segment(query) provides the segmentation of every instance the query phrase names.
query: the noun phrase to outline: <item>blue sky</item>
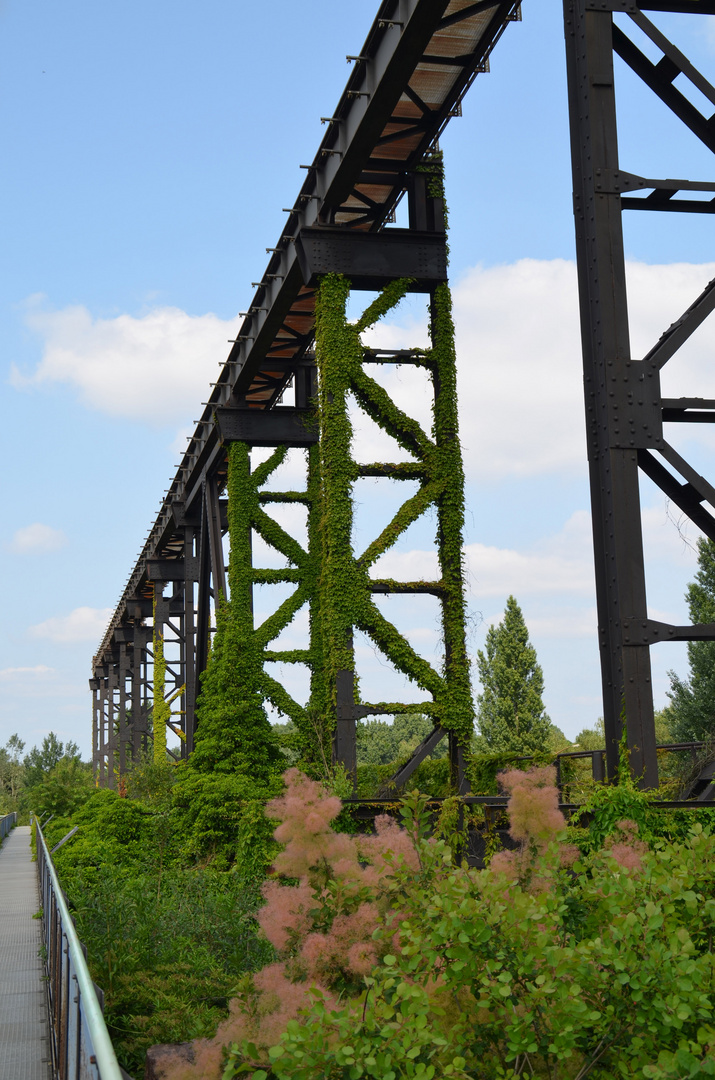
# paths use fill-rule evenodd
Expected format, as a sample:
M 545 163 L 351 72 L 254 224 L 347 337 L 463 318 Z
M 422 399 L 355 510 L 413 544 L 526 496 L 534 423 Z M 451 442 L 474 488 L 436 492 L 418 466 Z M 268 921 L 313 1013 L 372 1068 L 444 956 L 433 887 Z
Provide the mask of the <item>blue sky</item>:
M 115 4 L 6 0 L 0 7 L 0 90 L 3 157 L 1 324 L 3 469 L 2 582 L 4 613 L 0 635 L 0 746 L 16 730 L 31 745 L 52 729 L 89 750 L 91 658 L 169 483 L 192 422 L 260 275 L 304 176 L 298 165 L 310 161 L 348 73 L 345 54 L 357 52 L 376 11 L 376 0 L 270 0 L 255 6 L 236 0 Z M 554 720 L 571 736 L 598 717 L 600 709 L 580 378 L 561 4 L 556 0 L 524 0 L 522 23 L 511 25 L 444 138 L 468 487 L 467 543 L 471 648 L 476 651 L 511 591 L 521 603 L 544 670 L 547 707 Z M 626 218 L 635 353 L 648 347 L 715 274 L 712 217 L 636 214 Z M 621 166 L 644 175 L 712 178 L 705 152 L 619 68 Z M 692 525 L 685 543 L 663 498 L 644 483 L 643 498 L 652 614 L 686 622 L 682 593 L 695 568 Z M 667 393 L 713 395 L 711 329 L 705 326 L 666 383 Z M 706 74 L 712 74 L 715 46 L 710 17 L 652 16 Z M 420 307 L 409 306 L 382 331 L 382 343 L 412 341 L 420 334 Z M 682 646 L 653 650 L 657 702 L 664 704 L 668 667 L 686 671 Z M 682 445 L 703 474 L 712 476 L 713 439 L 704 429 Z M 407 536 L 400 557 L 428 573 L 427 530 Z M 367 678 L 382 681 L 385 673 L 364 648 Z M 394 390 L 419 407 L 419 390 L 395 383 Z M 428 616 L 422 629 L 426 651 L 438 648 Z

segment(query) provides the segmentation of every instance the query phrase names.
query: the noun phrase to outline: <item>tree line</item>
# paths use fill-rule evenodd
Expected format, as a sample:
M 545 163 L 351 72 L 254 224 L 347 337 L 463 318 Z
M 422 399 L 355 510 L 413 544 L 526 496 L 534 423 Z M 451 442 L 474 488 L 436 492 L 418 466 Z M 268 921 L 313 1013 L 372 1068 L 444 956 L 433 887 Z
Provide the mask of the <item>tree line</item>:
M 40 815 L 47 814 L 69 815 L 91 795 L 94 786 L 90 764 L 82 761 L 78 745 L 70 740 L 64 743 L 51 731 L 43 740 L 40 747 L 34 746 L 25 754 L 25 743 L 16 733 L 10 737 L 4 747 L 0 747 L 0 816 L 16 811 L 25 819 L 32 810 Z

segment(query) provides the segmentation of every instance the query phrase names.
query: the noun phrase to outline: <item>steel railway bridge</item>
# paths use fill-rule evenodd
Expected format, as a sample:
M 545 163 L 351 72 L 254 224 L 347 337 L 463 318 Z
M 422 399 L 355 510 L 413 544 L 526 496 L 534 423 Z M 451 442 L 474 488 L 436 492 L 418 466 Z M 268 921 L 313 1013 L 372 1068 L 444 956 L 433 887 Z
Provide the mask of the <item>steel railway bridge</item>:
M 383 0 L 317 148 L 248 310 L 93 661 L 93 760 L 100 784 L 113 785 L 150 739 L 158 642 L 167 660 L 162 702 L 173 698 L 182 705 L 168 720 L 187 756 L 194 746 L 199 679 L 206 666 L 217 598 L 226 595 L 227 459 L 231 445 L 274 449 L 273 456 L 257 470 L 241 513 L 245 540 L 257 533 L 288 560 L 286 571 L 247 566 L 247 587 L 280 581 L 295 588 L 268 622 L 250 631 L 265 663 L 305 663 L 328 704 L 335 759 L 354 770 L 356 720 L 365 715 L 419 709 L 434 718 L 434 729 L 395 779 L 402 783 L 447 732 L 454 779 L 464 791 L 460 733 L 450 729 L 451 708 L 464 709 L 469 700 L 460 569 L 461 523 L 449 509 L 462 495 L 458 448 L 451 485 L 433 464 L 442 450 L 456 444 L 455 402 L 444 396 L 449 373 L 438 356 L 435 298 L 447 275 L 444 210 L 437 181 L 438 139 L 505 32 L 522 17 L 516 0 Z M 643 471 L 705 535 L 715 540 L 715 489 L 667 442 L 667 424 L 713 422 L 715 401 L 697 397 L 661 398 L 659 373 L 715 307 L 715 280 L 642 357 L 631 355 L 622 228 L 622 212 L 715 213 L 715 182 L 703 177 L 670 179 L 638 176 L 618 156 L 615 54 L 710 151 L 715 151 L 715 89 L 654 23 L 652 13 L 714 14 L 715 0 L 563 0 L 585 397 L 608 775 L 614 775 L 623 715 L 634 769 L 647 787 L 658 783 L 649 648 L 663 641 L 715 640 L 715 625 L 673 626 L 648 616 L 638 477 Z M 315 349 L 316 293 L 325 275 L 342 273 L 355 290 L 379 290 L 404 277 L 431 300 L 433 351 L 366 350 L 348 380 L 335 389 L 336 373 Z M 350 462 L 347 488 L 330 480 L 336 396 L 344 403 L 348 393 L 408 451 L 408 462 Z M 375 557 L 428 508 L 436 509 L 439 579 L 431 582 L 378 579 L 368 574 Z M 440 606 L 446 658 L 440 671 L 415 655 L 404 637 L 382 616 L 373 596 L 393 593 L 433 595 Z M 351 483 L 364 476 L 416 481 L 418 488 L 359 559 L 352 554 Z M 367 702 L 357 699 L 352 630 L 363 630 L 423 692 L 421 703 Z M 394 407 L 368 370 L 387 364 L 417 365 L 428 371 L 438 418 L 431 433 Z M 304 490 L 277 492 L 265 484 L 287 447 L 306 456 L 308 481 Z M 275 503 L 296 503 L 307 508 L 309 542 L 304 548 L 267 513 Z M 297 651 L 270 647 L 303 604 L 311 609 L 311 641 Z M 265 698 L 289 717 L 305 716 L 305 709 L 266 673 Z M 317 662 L 314 636 L 331 617 L 338 618 L 339 645 Z M 328 558 L 320 521 L 342 498 L 344 512 Z M 361 583 L 361 600 L 353 612 L 337 594 L 344 576 Z M 407 196 L 409 227 L 391 228 L 396 205 Z M 694 106 L 688 85 L 713 111 Z

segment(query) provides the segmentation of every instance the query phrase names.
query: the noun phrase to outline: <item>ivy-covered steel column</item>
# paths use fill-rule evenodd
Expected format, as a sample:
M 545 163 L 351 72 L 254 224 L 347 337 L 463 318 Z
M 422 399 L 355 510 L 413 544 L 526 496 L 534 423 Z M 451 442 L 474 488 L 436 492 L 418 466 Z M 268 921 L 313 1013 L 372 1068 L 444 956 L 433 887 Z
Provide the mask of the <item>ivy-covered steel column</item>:
M 318 371 L 320 493 L 317 511 L 320 551 L 318 596 L 321 651 L 322 703 L 337 720 L 334 742 L 335 755 L 351 773 L 355 773 L 355 717 L 338 712 L 338 693 L 349 702 L 355 694 L 353 631 L 357 610 L 365 600 L 367 584 L 357 573 L 352 553 L 353 504 L 351 491 L 356 477 L 351 452 L 352 432 L 347 399 L 354 367 L 362 361 L 359 341 L 346 322 L 346 306 L 350 290 L 350 283 L 340 275 L 330 275 L 322 283 L 316 296 L 316 360 Z M 314 627 L 317 613 L 313 612 Z
M 332 757 L 334 701 L 327 662 L 326 623 L 324 617 L 321 588 L 323 557 L 323 534 L 322 525 L 323 495 L 321 479 L 321 451 L 318 443 L 307 450 L 308 540 L 308 573 L 311 584 L 309 611 L 309 650 L 310 696 L 303 722 L 295 721 L 301 732 L 301 758 L 309 765 L 327 766 Z
M 155 764 L 165 764 L 167 759 L 167 722 L 170 712 L 170 707 L 165 698 L 166 669 L 163 636 L 157 621 L 157 598 L 155 584 L 153 602 L 153 632 L 152 636 L 153 656 L 153 697 L 152 714 L 153 736 L 153 760 Z
M 420 711 L 431 716 L 437 726 L 419 753 L 425 755 L 449 732 L 453 780 L 456 790 L 464 786 L 462 750 L 468 746 L 473 728 L 473 711 L 465 637 L 465 604 L 462 571 L 464 480 L 458 436 L 454 338 L 448 285 L 438 285 L 431 295 L 432 349 L 401 354 L 398 361 L 429 369 L 434 385 L 433 431 L 426 433 L 418 422 L 397 407 L 383 387 L 366 373 L 368 364 L 380 361 L 361 344 L 360 334 L 388 312 L 404 295 L 413 282 L 403 278 L 389 283 L 354 323 L 348 323 L 345 310 L 351 284 L 342 275 L 328 274 L 321 279 L 316 298 L 316 359 L 319 376 L 320 471 L 319 522 L 321 564 L 316 601 L 319 605 L 324 683 L 336 731 L 335 756 L 352 773 L 355 768 L 355 721 L 359 716 Z M 434 582 L 379 580 L 370 576 L 371 567 L 392 547 L 406 529 L 432 506 L 437 512 L 440 579 Z M 445 654 L 443 670 L 439 673 L 383 614 L 373 599 L 373 593 L 432 594 L 440 600 Z M 361 476 L 383 476 L 420 482 L 418 491 L 402 503 L 392 520 L 356 559 L 352 542 L 354 481 Z M 364 632 L 399 671 L 431 697 L 419 702 L 358 702 L 352 638 L 355 627 Z M 358 405 L 414 459 L 403 463 L 357 463 L 353 456 L 348 394 L 354 395 Z M 398 774 L 402 783 L 422 759 L 419 755 Z
M 230 548 L 228 567 L 228 598 L 220 594 L 216 599 L 216 631 L 211 645 L 208 664 L 201 677 L 201 691 L 198 702 L 198 723 L 195 748 L 189 760 L 192 769 L 204 773 L 237 771 L 253 784 L 262 784 L 278 774 L 283 761 L 264 708 L 268 678 L 263 671 L 262 636 L 269 618 L 256 630 L 253 613 L 253 582 L 263 575 L 252 566 L 251 530 L 260 514 L 257 487 L 276 464 L 263 463 L 252 475 L 250 465 L 250 448 L 245 442 L 233 441 L 228 446 L 227 507 Z
M 433 470 L 438 479 L 441 492 L 436 502 L 438 526 L 437 545 L 442 585 L 442 627 L 444 646 L 445 705 L 450 735 L 450 758 L 453 783 L 460 791 L 464 784 L 463 748 L 472 732 L 474 712 L 466 642 L 466 607 L 463 576 L 464 476 L 458 425 L 456 355 L 450 286 L 445 282 L 435 289 L 431 298 L 431 357 L 434 392 L 433 423 L 435 449 Z

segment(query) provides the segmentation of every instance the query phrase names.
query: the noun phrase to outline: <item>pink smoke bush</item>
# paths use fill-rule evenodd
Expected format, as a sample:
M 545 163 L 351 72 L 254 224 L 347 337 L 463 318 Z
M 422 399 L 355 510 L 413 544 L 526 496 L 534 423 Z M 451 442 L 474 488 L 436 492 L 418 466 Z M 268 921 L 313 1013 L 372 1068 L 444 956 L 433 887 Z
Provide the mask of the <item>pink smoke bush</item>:
M 364 860 L 368 860 L 370 864 L 363 869 L 363 881 L 374 888 L 379 888 L 384 882 L 384 878 L 390 875 L 395 865 L 401 861 L 405 866 L 414 871 L 419 870 L 419 859 L 413 838 L 388 815 L 380 815 L 375 818 L 375 835 L 359 837 L 359 852 Z
M 306 882 L 295 886 L 280 885 L 277 881 L 268 881 L 262 889 L 267 904 L 258 912 L 258 921 L 265 935 L 277 951 L 283 950 L 292 936 L 298 940 L 310 930 L 310 910 L 314 906 L 313 891 Z
M 625 819 L 616 823 L 614 831 L 606 840 L 604 846 L 610 856 L 624 869 L 628 871 L 639 872 L 642 868 L 642 859 L 649 849 L 647 844 L 638 838 L 639 827 L 633 820 Z
M 341 878 L 357 880 L 360 875 L 357 851 L 349 836 L 331 831 L 331 824 L 342 810 L 342 803 L 338 797 L 329 795 L 319 782 L 311 780 L 294 767 L 282 776 L 287 786 L 284 794 L 268 803 L 266 807 L 266 816 L 281 821 L 274 833 L 275 838 L 286 847 L 274 860 L 274 869 L 279 874 L 295 878 L 306 879 L 331 867 L 339 866 Z
M 500 774 L 498 778 L 501 786 L 510 794 L 508 809 L 510 824 L 510 836 L 519 843 L 530 842 L 544 845 L 549 842 L 566 827 L 566 821 L 558 806 L 558 795 L 555 768 L 551 766 L 532 768 L 526 772 L 514 769 Z
M 545 766 L 523 771 L 515 769 L 499 774 L 498 781 L 509 794 L 508 811 L 510 822 L 509 834 L 517 845 L 516 850 L 496 852 L 489 865 L 492 872 L 503 873 L 528 885 L 532 891 L 542 891 L 550 886 L 550 879 L 542 873 L 537 877 L 533 875 L 533 868 L 538 859 L 543 870 L 543 857 L 566 827 L 566 821 L 558 806 L 558 795 L 555 767 Z M 579 855 L 576 846 L 561 844 L 558 851 L 558 865 L 570 866 Z
M 417 871 L 419 860 L 413 838 L 387 815 L 376 818 L 376 835 L 354 837 L 334 832 L 331 826 L 343 807 L 340 799 L 327 793 L 324 787 L 293 768 L 284 773 L 285 792 L 266 806 L 266 816 L 279 821 L 274 836 L 285 848 L 273 861 L 276 876 L 262 887 L 266 903 L 258 914 L 259 925 L 277 952 L 277 960 L 243 982 L 240 994 L 230 1002 L 230 1015 L 219 1027 L 214 1039 L 193 1042 L 194 1065 L 177 1057 L 170 1065 L 164 1065 L 164 1080 L 219 1080 L 223 1046 L 250 1040 L 262 1055 L 276 1042 L 288 1023 L 311 1005 L 316 992 L 321 994 L 328 1009 L 337 1007 L 339 993 L 356 991 L 384 954 L 399 948 L 399 915 L 390 910 L 392 877 L 401 866 Z M 386 924 L 388 931 L 379 942 L 372 939 L 377 926 Z

